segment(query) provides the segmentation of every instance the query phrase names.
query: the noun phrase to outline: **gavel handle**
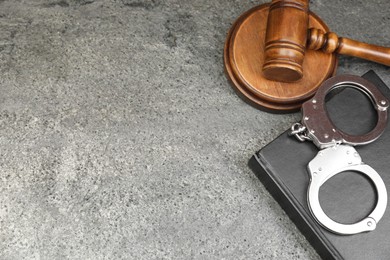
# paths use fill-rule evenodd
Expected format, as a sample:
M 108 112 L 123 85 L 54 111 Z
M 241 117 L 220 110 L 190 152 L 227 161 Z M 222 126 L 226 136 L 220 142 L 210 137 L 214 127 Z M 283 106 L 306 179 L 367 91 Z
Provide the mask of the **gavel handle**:
M 344 55 L 352 56 L 368 60 L 390 66 L 390 48 L 359 42 L 351 39 L 342 37 L 338 37 L 336 33 L 330 32 L 326 33 L 321 30 L 315 28 L 311 28 L 308 32 L 308 37 L 307 48 L 314 50 L 321 50 L 327 53 L 338 53 Z

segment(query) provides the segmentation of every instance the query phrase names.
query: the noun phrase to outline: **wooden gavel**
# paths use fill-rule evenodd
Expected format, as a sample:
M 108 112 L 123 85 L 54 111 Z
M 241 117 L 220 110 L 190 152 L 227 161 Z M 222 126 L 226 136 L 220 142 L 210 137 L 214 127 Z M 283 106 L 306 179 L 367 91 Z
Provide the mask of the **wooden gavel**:
M 323 31 L 315 28 L 308 29 L 309 23 L 309 0 L 272 0 L 269 10 L 265 40 L 265 57 L 263 67 L 263 73 L 264 77 L 270 80 L 285 82 L 293 82 L 302 78 L 303 74 L 302 66 L 306 49 L 319 50 L 329 53 L 335 53 L 357 57 L 365 59 L 390 66 L 390 48 L 383 47 L 359 42 L 348 38 L 338 37 L 335 33 L 331 32 L 324 33 Z

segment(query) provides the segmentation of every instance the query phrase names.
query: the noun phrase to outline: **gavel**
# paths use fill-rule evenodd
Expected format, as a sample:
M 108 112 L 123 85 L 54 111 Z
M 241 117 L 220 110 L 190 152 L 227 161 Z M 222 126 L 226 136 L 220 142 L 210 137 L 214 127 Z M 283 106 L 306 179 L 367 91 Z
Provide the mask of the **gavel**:
M 309 10 L 309 0 L 272 0 L 271 2 L 258 5 L 241 14 L 232 25 L 227 35 L 224 50 L 224 64 L 226 73 L 236 91 L 244 100 L 262 110 L 279 113 L 297 111 L 301 108 L 302 104 L 313 96 L 324 81 L 336 74 L 338 53 L 366 59 L 390 66 L 390 48 L 372 45 L 341 37 L 330 31 L 325 22 L 318 16 Z
M 336 33 L 330 32 L 325 33 L 321 30 L 314 28 L 308 28 L 309 24 L 309 0 L 272 0 L 269 9 L 265 39 L 265 55 L 262 71 L 264 77 L 270 80 L 284 82 L 292 82 L 297 81 L 302 78 L 303 74 L 302 66 L 306 49 L 317 50 L 329 53 L 335 53 L 357 57 L 390 66 L 390 48 L 383 47 L 360 42 L 348 38 L 338 37 Z

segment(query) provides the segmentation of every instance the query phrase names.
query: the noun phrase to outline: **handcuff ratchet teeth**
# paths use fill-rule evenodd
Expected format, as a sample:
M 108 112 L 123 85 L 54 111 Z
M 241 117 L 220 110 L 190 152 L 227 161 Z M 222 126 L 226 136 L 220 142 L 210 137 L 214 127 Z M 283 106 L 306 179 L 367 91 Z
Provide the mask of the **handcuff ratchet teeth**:
M 341 235 L 350 235 L 374 230 L 378 221 L 382 218 L 387 206 L 387 193 L 385 184 L 378 173 L 371 167 L 363 162 L 360 156 L 353 146 L 367 144 L 376 140 L 384 132 L 387 122 L 387 110 L 389 106 L 389 102 L 377 88 L 372 83 L 358 76 L 346 75 L 340 75 L 329 79 L 322 84 L 313 98 L 305 102 L 302 106 L 302 122 L 294 124 L 291 128 L 290 135 L 294 135 L 298 140 L 302 141 L 311 140 L 320 150 L 316 156 L 308 163 L 308 170 L 310 174 L 310 181 L 307 194 L 309 208 L 313 216 L 317 221 L 321 225 L 328 230 Z M 361 173 L 370 179 L 375 187 L 377 195 L 377 202 L 373 211 L 365 219 L 353 224 L 342 224 L 336 222 L 326 215 L 321 206 L 319 200 L 319 189 L 327 180 L 336 175 L 346 171 L 353 171 Z M 377 116 L 378 120 L 376 126 L 369 132 L 363 135 L 350 135 L 338 129 L 332 122 L 328 116 L 325 106 L 325 98 L 328 93 L 337 88 L 347 88 L 345 87 L 354 88 L 362 92 L 368 96 L 377 112 Z

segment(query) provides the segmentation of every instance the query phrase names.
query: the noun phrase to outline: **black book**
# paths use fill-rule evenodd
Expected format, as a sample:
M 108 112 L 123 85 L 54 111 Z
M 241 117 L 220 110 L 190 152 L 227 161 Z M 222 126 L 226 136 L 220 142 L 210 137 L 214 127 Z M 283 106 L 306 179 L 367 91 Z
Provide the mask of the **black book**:
M 250 167 L 319 254 L 323 259 L 349 259 L 354 260 L 365 259 L 390 259 L 390 209 L 388 205 L 385 213 L 374 231 L 360 234 L 346 236 L 333 234 L 322 227 L 314 220 L 308 208 L 307 201 L 307 190 L 309 182 L 308 164 L 320 150 L 311 142 L 300 142 L 286 131 L 254 155 L 249 162 Z M 339 223 L 349 224 L 357 222 L 367 216 L 375 208 L 376 198 L 375 188 L 370 181 L 362 175 L 355 172 L 345 172 L 337 175 L 327 181 L 320 189 L 320 203 L 326 214 Z M 376 113 L 368 97 L 357 90 L 346 88 L 337 92 L 332 92 L 332 96 L 326 103 L 328 114 L 335 125 L 341 130 L 347 133 L 357 135 L 366 133 L 373 129 L 377 121 Z M 387 126 L 382 136 L 375 141 L 367 145 L 355 147 L 364 162 L 374 168 L 382 178 L 390 196 L 390 127 Z M 362 77 L 375 84 L 382 93 L 390 100 L 390 90 L 377 75 L 374 71 L 369 71 Z

